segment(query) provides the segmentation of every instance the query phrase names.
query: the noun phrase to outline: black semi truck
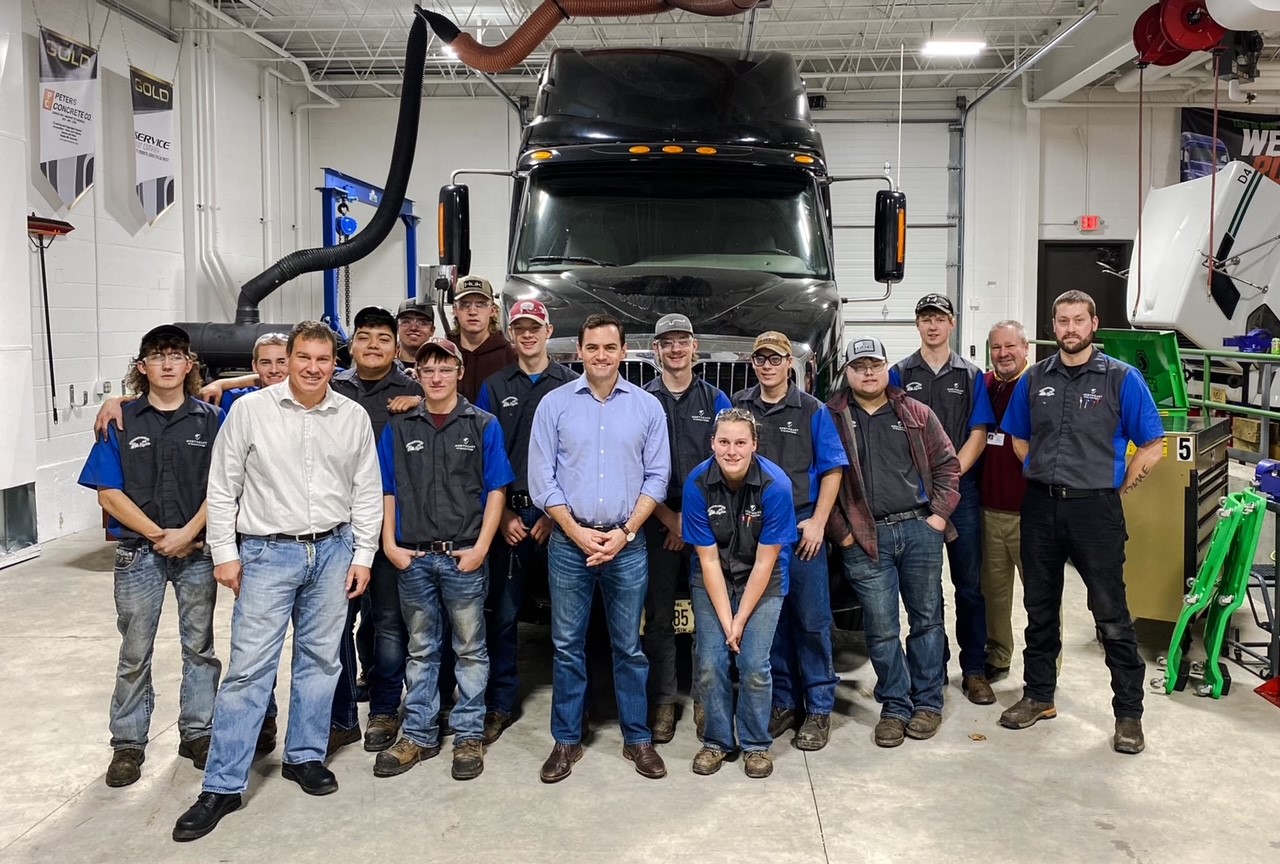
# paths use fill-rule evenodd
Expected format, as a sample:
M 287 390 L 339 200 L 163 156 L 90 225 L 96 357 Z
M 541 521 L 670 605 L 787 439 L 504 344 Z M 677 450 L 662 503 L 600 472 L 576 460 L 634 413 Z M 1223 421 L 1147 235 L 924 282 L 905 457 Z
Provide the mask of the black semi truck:
M 769 52 L 742 59 L 731 51 L 646 49 L 554 50 L 540 83 L 533 120 L 525 127 L 516 167 L 506 173 L 513 179 L 505 305 L 530 298 L 544 301 L 560 334 L 549 346 L 556 359 L 574 365 L 577 327 L 589 314 L 606 311 L 625 323 L 630 350 L 623 374 L 640 384 L 658 374 L 650 344 L 655 322 L 675 311 L 689 316 L 700 338 L 700 373 L 730 395 L 755 381 L 748 357 L 755 335 L 766 330 L 785 331 L 795 347 L 795 380 L 823 398 L 839 373 L 842 344 L 841 299 L 834 279 L 830 184 L 841 179 L 828 176 L 821 138 L 812 121 L 804 82 L 790 55 Z M 887 189 L 877 194 L 875 279 L 887 283 L 902 278 L 906 197 Z M 467 186 L 442 187 L 440 201 L 441 262 L 467 274 L 470 264 Z

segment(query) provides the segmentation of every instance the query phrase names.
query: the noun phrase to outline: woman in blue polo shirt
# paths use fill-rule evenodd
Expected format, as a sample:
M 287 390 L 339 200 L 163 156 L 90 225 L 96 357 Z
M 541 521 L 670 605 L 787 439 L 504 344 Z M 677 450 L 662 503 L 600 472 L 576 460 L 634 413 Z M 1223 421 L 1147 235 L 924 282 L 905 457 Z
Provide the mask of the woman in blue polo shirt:
M 706 719 L 702 747 L 693 760 L 693 772 L 704 775 L 716 773 L 727 754 L 735 750 L 735 720 L 738 744 L 745 753 L 745 771 L 748 777 L 763 778 L 772 774 L 769 725 L 772 686 L 770 652 L 787 584 L 788 551 L 798 537 L 790 481 L 779 466 L 756 455 L 757 434 L 755 417 L 745 409 L 725 409 L 717 415 L 712 437 L 713 458 L 698 464 L 688 477 L 683 492 L 683 540 L 697 549 L 691 570 L 691 595 L 698 631 L 696 651 L 698 690 Z M 735 715 L 729 663 L 736 662 L 739 674 L 739 698 Z

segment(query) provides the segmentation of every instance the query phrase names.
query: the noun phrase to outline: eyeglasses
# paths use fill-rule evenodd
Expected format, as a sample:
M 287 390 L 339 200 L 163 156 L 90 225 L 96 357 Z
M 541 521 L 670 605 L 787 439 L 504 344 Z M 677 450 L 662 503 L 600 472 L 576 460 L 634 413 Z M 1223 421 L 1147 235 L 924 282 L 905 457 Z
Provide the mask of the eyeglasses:
M 492 302 L 488 300 L 468 300 L 464 301 L 459 301 L 455 304 L 460 311 L 485 311 L 492 307 Z
M 399 327 L 404 328 L 411 327 L 430 328 L 434 328 L 434 322 L 430 319 L 419 316 L 403 316 L 399 322 Z
M 416 367 L 417 374 L 421 378 L 429 378 L 433 377 L 446 378 L 456 375 L 461 367 L 456 366 L 444 366 L 428 367 L 420 366 Z
M 758 367 L 771 366 L 776 367 L 782 365 L 784 361 L 788 359 L 788 355 L 755 353 L 751 357 L 752 366 Z
M 151 353 L 142 358 L 145 364 L 155 366 L 164 364 L 166 361 L 176 365 L 187 361 L 190 357 L 184 352 L 169 351 L 171 352 L 157 352 Z
M 660 350 L 669 351 L 678 348 L 687 348 L 691 346 L 693 342 L 692 337 L 682 337 L 673 339 L 666 339 L 656 340 Z
M 858 374 L 865 374 L 879 371 L 885 367 L 887 361 L 881 360 L 871 360 L 867 361 L 861 361 L 850 364 L 853 371 Z

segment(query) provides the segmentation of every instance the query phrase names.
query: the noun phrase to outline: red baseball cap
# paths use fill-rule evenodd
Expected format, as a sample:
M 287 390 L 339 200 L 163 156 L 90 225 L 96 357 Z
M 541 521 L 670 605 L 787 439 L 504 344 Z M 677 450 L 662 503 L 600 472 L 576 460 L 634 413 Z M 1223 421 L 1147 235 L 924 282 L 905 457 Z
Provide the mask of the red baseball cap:
M 544 325 L 549 324 L 549 315 L 546 307 L 542 302 L 535 300 L 522 300 L 515 303 L 511 308 L 508 321 L 513 324 L 518 320 L 524 319 L 534 320 Z

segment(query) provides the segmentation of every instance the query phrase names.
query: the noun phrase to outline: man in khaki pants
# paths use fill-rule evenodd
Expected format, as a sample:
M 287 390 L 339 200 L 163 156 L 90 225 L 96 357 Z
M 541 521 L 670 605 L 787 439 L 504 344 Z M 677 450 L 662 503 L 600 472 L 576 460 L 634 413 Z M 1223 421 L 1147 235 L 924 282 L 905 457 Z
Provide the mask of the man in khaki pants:
M 1012 319 L 994 324 L 989 334 L 989 347 L 994 370 L 986 373 L 986 387 L 998 422 L 989 432 L 980 478 L 981 501 L 983 506 L 982 535 L 983 547 L 981 589 L 986 602 L 987 628 L 987 680 L 995 681 L 1008 675 L 1014 645 L 1011 621 L 1015 568 L 1020 581 L 1022 577 L 1020 549 L 1020 514 L 1025 488 L 1021 462 L 1013 452 L 1011 437 L 998 430 L 1015 387 L 1028 367 L 1028 341 L 1024 325 Z

